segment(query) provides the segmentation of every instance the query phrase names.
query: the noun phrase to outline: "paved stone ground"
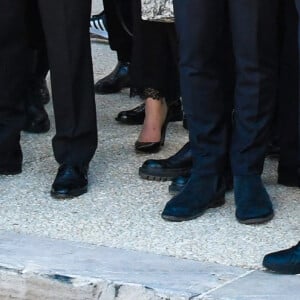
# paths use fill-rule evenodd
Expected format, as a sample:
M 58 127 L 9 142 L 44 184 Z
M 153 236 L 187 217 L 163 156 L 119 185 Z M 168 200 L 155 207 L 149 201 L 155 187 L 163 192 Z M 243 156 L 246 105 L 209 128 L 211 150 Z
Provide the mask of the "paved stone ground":
M 225 266 L 246 268 L 246 272 L 261 268 L 261 262 L 265 253 L 287 247 L 296 243 L 300 236 L 300 190 L 276 185 L 276 160 L 266 160 L 264 179 L 275 206 L 276 216 L 272 222 L 259 226 L 247 226 L 238 224 L 234 217 L 234 201 L 232 193 L 228 193 L 226 197 L 227 202 L 224 207 L 208 211 L 204 216 L 193 221 L 178 224 L 164 222 L 159 216 L 165 204 L 170 198 L 167 191 L 168 183 L 149 182 L 141 180 L 138 176 L 138 167 L 148 158 L 164 158 L 176 152 L 187 140 L 187 133 L 180 122 L 170 124 L 167 134 L 165 148 L 157 155 L 136 155 L 133 146 L 141 127 L 119 125 L 114 119 L 119 111 L 131 108 L 140 103 L 140 99 L 130 99 L 126 90 L 118 95 L 96 96 L 99 132 L 99 147 L 90 168 L 90 182 L 89 193 L 71 201 L 55 201 L 48 194 L 58 166 L 52 156 L 51 139 L 54 133 L 53 113 L 51 103 L 47 106 L 52 122 L 51 132 L 43 135 L 22 134 L 22 143 L 24 154 L 24 169 L 22 174 L 15 176 L 0 176 L 0 232 L 12 232 L 75 242 L 108 247 L 145 252 L 175 257 L 179 259 L 188 259 L 204 263 L 217 263 Z M 95 79 L 99 79 L 110 71 L 116 63 L 115 56 L 106 44 L 93 43 Z M 277 278 L 288 278 L 273 276 L 282 283 L 287 284 L 288 280 Z M 102 7 L 95 5 L 94 12 L 98 11 Z M 232 294 L 233 299 L 245 299 Z

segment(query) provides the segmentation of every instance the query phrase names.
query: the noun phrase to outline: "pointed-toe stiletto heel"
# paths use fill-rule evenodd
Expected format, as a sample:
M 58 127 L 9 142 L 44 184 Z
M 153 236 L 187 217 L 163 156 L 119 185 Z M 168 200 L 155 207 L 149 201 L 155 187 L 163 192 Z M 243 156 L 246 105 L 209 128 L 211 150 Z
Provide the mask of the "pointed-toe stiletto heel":
M 166 133 L 169 122 L 174 113 L 173 110 L 176 109 L 176 105 L 172 103 L 173 104 L 169 105 L 167 115 L 164 123 L 161 129 L 161 137 L 160 141 L 156 142 L 141 142 L 137 140 L 135 143 L 135 150 L 138 152 L 151 153 L 155 153 L 159 152 L 164 145 L 165 141 Z
M 135 143 L 135 149 L 137 152 L 152 153 L 156 153 L 160 151 L 161 147 L 165 146 L 164 145 L 167 127 L 169 122 L 167 117 L 166 120 L 163 125 L 161 131 L 161 137 L 160 141 L 156 142 L 141 142 L 137 140 Z

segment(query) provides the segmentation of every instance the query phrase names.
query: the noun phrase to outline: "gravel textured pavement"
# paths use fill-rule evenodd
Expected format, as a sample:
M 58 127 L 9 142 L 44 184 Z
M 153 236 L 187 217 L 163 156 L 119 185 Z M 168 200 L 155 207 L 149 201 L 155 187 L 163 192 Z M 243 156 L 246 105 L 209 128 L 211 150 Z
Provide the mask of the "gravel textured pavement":
M 162 220 L 160 214 L 165 204 L 171 198 L 168 194 L 168 182 L 150 182 L 139 179 L 138 168 L 147 158 L 165 158 L 179 150 L 187 140 L 187 132 L 182 126 L 181 122 L 171 123 L 168 128 L 165 147 L 158 155 L 139 155 L 134 152 L 134 143 L 141 127 L 120 125 L 114 119 L 119 111 L 132 108 L 140 103 L 140 99 L 128 97 L 128 89 L 119 94 L 96 97 L 98 118 L 99 146 L 90 168 L 89 180 L 90 184 L 88 193 L 76 199 L 68 201 L 56 201 L 50 197 L 49 191 L 57 169 L 57 164 L 52 156 L 51 139 L 55 130 L 51 103 L 46 106 L 51 118 L 52 127 L 49 133 L 40 135 L 22 134 L 22 143 L 24 154 L 24 168 L 22 174 L 15 176 L 0 176 L 0 230 L 28 233 L 41 236 L 132 250 L 138 250 L 207 262 L 216 262 L 225 265 L 260 268 L 263 255 L 268 252 L 284 248 L 296 243 L 300 238 L 300 190 L 276 185 L 276 160 L 267 160 L 265 165 L 264 180 L 274 203 L 276 216 L 269 224 L 257 226 L 247 226 L 239 224 L 234 217 L 235 212 L 233 194 L 228 192 L 225 206 L 217 209 L 210 210 L 198 219 L 183 223 L 169 223 Z M 95 74 L 95 81 L 111 71 L 116 62 L 115 54 L 110 51 L 108 44 L 92 43 Z M 94 7 L 95 12 L 100 7 Z

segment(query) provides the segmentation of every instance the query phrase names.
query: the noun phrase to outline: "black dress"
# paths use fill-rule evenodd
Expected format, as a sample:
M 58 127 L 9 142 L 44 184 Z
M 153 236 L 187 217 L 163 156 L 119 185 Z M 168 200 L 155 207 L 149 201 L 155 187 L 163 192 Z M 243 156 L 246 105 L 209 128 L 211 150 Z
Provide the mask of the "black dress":
M 167 104 L 178 100 L 180 96 L 180 90 L 178 64 L 178 46 L 174 23 L 163 23 L 144 21 L 141 20 L 141 5 L 139 0 L 133 0 L 133 33 L 134 35 L 133 40 L 132 59 L 131 72 L 132 84 L 139 89 L 144 91 L 144 98 L 150 97 L 154 98 L 165 97 Z

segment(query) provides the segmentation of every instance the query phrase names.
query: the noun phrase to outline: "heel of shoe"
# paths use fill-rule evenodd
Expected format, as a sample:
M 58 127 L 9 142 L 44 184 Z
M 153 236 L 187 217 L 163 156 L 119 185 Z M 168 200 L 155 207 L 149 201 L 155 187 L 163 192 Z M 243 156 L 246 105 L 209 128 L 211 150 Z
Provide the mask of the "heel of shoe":
M 160 145 L 163 146 L 164 146 L 165 142 L 166 133 L 168 124 L 168 121 L 166 121 L 163 126 L 161 132 L 161 138 Z
M 168 108 L 168 110 L 166 118 L 161 130 L 161 146 L 164 146 L 165 142 L 166 133 L 169 123 L 174 116 L 174 110 L 175 112 L 178 106 L 176 102 L 176 104 L 170 105 Z

